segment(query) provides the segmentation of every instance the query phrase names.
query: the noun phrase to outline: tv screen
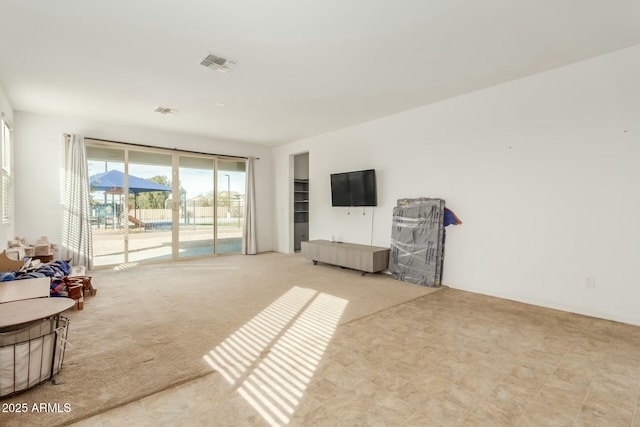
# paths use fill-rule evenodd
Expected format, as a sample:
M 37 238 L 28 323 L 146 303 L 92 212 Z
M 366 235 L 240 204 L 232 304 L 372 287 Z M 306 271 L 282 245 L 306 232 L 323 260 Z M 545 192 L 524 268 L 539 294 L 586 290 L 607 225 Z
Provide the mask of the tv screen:
M 334 206 L 350 206 L 350 197 L 348 175 L 347 173 L 340 173 L 331 175 L 331 182 L 332 204 Z
M 333 174 L 332 173 L 331 178 L 332 206 L 377 206 L 377 191 L 376 186 L 375 169 L 367 170 Z

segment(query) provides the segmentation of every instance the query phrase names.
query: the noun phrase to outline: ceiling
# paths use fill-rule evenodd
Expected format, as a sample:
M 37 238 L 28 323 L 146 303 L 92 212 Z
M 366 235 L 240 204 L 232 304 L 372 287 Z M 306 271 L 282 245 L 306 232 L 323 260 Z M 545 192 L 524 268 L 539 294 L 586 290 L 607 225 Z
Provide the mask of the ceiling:
M 120 125 L 133 125 L 205 136 L 215 139 L 275 145 L 335 130 L 593 57 L 640 43 L 640 1 L 630 0 L 480 0 L 185 0 L 173 2 L 152 0 L 114 0 L 99 2 L 81 0 L 0 0 L 0 82 L 14 110 L 97 120 Z M 225 75 L 199 65 L 207 54 L 222 56 L 238 64 Z M 162 115 L 152 111 L 158 106 L 178 109 L 176 114 Z

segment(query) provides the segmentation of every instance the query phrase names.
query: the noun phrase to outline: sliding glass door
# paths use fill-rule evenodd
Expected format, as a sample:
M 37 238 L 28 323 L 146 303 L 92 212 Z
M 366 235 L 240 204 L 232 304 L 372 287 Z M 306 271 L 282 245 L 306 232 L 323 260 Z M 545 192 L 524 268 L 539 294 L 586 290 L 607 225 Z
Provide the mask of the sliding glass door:
M 171 259 L 173 251 L 172 226 L 172 213 L 171 208 L 167 206 L 167 201 L 171 199 L 172 193 L 172 154 L 144 151 L 128 150 L 129 189 L 128 194 L 128 214 L 125 222 L 124 216 L 122 222 L 128 224 L 128 262 L 151 261 Z
M 217 223 L 216 232 L 217 249 L 218 253 L 235 252 L 241 251 L 242 238 L 244 223 L 244 210 L 246 198 L 245 181 L 246 177 L 245 170 L 245 162 L 236 160 L 219 159 L 217 162 Z
M 179 249 L 179 258 L 202 255 L 215 255 L 215 222 L 216 218 L 215 211 L 216 206 L 215 189 L 215 159 L 182 155 L 179 157 L 180 197 L 179 202 L 175 204 L 178 211 Z
M 96 266 L 127 263 L 126 255 L 127 230 L 122 221 L 126 201 L 124 189 L 125 159 L 125 151 L 122 149 L 87 145 L 88 168 L 90 176 L 90 211 L 92 227 L 94 264 Z
M 245 161 L 205 155 L 178 153 L 160 149 L 147 149 L 86 139 L 89 165 L 93 238 L 94 266 L 118 265 L 123 263 L 168 260 L 240 251 L 244 218 L 245 186 Z

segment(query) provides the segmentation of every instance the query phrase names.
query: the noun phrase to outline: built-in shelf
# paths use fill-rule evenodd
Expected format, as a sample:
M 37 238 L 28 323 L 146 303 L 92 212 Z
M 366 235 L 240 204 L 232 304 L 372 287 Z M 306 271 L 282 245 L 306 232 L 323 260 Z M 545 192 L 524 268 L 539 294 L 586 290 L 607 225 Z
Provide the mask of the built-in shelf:
M 308 190 L 309 180 L 296 179 L 294 182 L 294 223 L 299 224 L 308 223 L 309 203 Z
M 294 189 L 293 193 L 294 199 L 294 249 L 299 251 L 301 242 L 308 240 L 309 226 L 309 183 L 308 179 L 294 179 Z

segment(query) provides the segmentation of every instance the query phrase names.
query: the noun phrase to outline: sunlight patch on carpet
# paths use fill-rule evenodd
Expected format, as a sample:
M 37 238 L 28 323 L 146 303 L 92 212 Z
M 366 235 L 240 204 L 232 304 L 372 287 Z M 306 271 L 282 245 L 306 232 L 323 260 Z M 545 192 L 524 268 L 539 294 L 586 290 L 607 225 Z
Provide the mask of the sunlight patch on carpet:
M 139 265 L 138 264 L 137 262 L 126 262 L 128 263 L 123 263 L 119 264 L 112 268 L 114 269 L 112 270 L 119 271 L 129 270 L 134 268 Z
M 314 374 L 348 304 L 347 300 L 306 288 L 293 287 L 203 357 L 210 366 L 221 374 L 260 415 L 266 422 L 275 427 L 288 424 Z

